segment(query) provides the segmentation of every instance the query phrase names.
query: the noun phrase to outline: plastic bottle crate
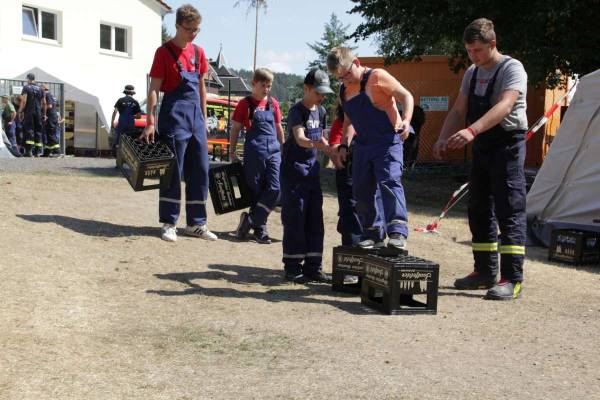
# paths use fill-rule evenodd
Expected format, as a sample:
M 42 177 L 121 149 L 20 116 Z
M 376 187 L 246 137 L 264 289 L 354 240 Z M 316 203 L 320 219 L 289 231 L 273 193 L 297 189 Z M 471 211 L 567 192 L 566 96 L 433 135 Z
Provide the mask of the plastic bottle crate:
M 439 274 L 439 265 L 421 258 L 405 255 L 394 257 L 384 257 L 377 255 L 369 255 L 364 258 L 364 276 L 361 289 L 361 303 L 387 314 L 437 314 L 437 305 Z M 427 298 L 425 302 L 419 301 L 413 298 L 414 295 L 423 295 Z
M 363 258 L 368 255 L 372 254 L 389 255 L 394 255 L 407 254 L 406 250 L 393 250 L 385 248 L 381 249 L 364 249 L 359 247 L 343 246 L 338 246 L 333 248 L 332 277 L 332 291 L 360 294 L 363 276 L 364 276 L 364 267 Z M 358 283 L 352 284 L 344 284 L 344 278 L 347 275 L 358 277 Z
M 575 265 L 594 264 L 600 264 L 600 233 L 596 232 L 582 231 L 567 229 L 561 229 L 552 231 L 551 242 L 549 249 L 549 260 L 565 262 Z
M 166 144 L 159 140 L 153 143 L 146 143 L 136 138 L 123 134 L 121 136 L 117 156 L 117 165 L 132 187 L 136 191 L 156 189 L 162 186 L 167 188 L 170 184 L 174 169 L 176 165 L 175 156 Z M 154 184 L 144 185 L 144 179 L 155 179 L 158 178 L 161 182 Z
M 236 161 L 235 163 L 227 164 L 209 169 L 209 189 L 214 209 L 217 215 L 226 213 L 246 208 L 251 205 L 253 196 L 251 191 L 246 182 L 242 164 Z M 236 194 L 236 188 L 238 189 Z

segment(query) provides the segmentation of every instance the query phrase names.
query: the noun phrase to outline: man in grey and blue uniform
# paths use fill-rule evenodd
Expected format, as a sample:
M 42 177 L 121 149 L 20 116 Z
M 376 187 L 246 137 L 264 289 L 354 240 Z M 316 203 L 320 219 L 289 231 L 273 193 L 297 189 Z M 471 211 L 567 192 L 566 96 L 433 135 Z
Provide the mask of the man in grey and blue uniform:
M 526 104 L 527 76 L 522 64 L 513 58 L 503 55 L 497 49 L 493 23 L 483 17 L 472 22 L 465 30 L 463 39 L 470 59 L 473 63 L 465 73 L 457 100 L 446 118 L 439 138 L 434 147 L 434 155 L 439 158 L 446 149 L 458 149 L 472 141 L 472 163 L 470 180 L 469 223 L 472 235 L 472 247 L 474 258 L 474 271 L 466 277 L 456 280 L 454 285 L 458 290 L 489 289 L 486 295 L 488 299 L 508 300 L 520 297 L 525 251 L 526 225 L 526 199 L 524 168 L 525 150 L 525 134 L 527 130 Z M 500 281 L 496 281 L 498 270 L 498 249 L 500 254 Z M 466 118 L 468 128 L 459 129 Z M 500 246 L 498 242 L 498 229 L 500 233 Z

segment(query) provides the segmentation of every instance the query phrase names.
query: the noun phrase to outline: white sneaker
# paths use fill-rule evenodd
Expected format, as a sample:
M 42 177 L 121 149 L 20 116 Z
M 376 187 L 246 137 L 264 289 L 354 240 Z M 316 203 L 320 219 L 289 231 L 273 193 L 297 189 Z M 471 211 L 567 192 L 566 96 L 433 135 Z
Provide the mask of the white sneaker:
M 217 236 L 213 233 L 209 231 L 206 225 L 195 225 L 193 226 L 187 226 L 185 229 L 185 233 L 190 236 L 198 237 L 203 239 L 213 241 L 217 240 Z
M 162 240 L 170 242 L 175 242 L 177 239 L 177 232 L 176 225 L 173 225 L 165 223 L 162 228 L 162 234 L 161 236 Z

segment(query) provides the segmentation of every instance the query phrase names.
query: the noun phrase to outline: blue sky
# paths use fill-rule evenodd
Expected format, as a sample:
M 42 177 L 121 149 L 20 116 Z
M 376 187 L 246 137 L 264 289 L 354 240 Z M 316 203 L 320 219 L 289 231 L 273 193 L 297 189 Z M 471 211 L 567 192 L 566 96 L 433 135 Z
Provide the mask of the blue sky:
M 331 13 L 335 13 L 344 24 L 350 25 L 349 32 L 353 32 L 363 19 L 359 15 L 346 13 L 354 6 L 351 0 L 270 0 L 266 13 L 261 9 L 259 16 L 259 40 L 257 60 L 257 66 L 266 66 L 277 72 L 297 73 L 304 76 L 309 61 L 316 58 L 316 54 L 305 44 L 319 41 L 324 31 L 324 25 L 329 21 Z M 196 7 L 202 15 L 201 31 L 194 42 L 204 48 L 208 58 L 216 58 L 221 44 L 226 58 L 227 64 L 236 69 L 243 68 L 252 70 L 254 41 L 254 28 L 255 16 L 253 12 L 247 13 L 248 7 L 247 3 L 242 1 L 240 5 L 234 8 L 235 0 L 165 0 L 174 10 L 182 4 L 189 3 Z M 377 46 L 372 40 L 357 42 L 358 48 L 356 52 L 360 55 L 365 56 L 376 55 Z M 174 34 L 175 12 L 165 16 L 165 25 L 170 33 Z

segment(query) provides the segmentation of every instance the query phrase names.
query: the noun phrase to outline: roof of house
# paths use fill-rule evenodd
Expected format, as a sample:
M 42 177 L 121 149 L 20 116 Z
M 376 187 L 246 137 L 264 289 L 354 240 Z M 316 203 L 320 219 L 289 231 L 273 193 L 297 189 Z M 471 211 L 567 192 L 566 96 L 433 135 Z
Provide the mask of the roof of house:
M 163 1 L 159 0 L 155 0 L 168 11 L 172 11 L 172 9 L 168 4 Z
M 208 77 L 207 82 L 209 82 L 212 84 L 214 84 L 220 88 L 221 88 L 225 87 L 222 81 L 219 77 L 216 71 L 213 66 L 209 64 Z
M 231 87 L 231 93 L 244 94 L 250 94 L 252 91 L 247 84 L 244 79 L 238 76 L 231 77 L 229 78 L 221 76 L 220 78 L 224 85 L 219 92 L 226 95 Z

